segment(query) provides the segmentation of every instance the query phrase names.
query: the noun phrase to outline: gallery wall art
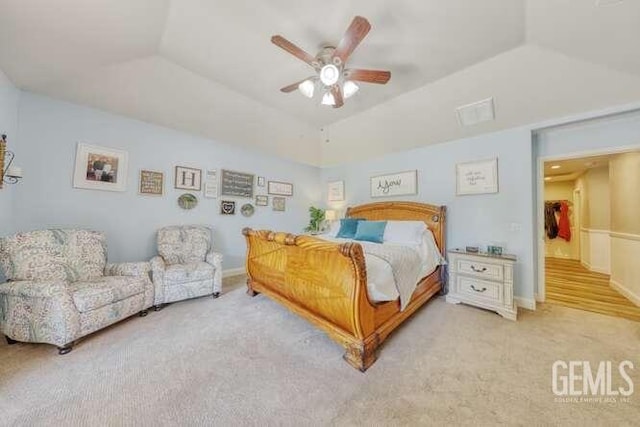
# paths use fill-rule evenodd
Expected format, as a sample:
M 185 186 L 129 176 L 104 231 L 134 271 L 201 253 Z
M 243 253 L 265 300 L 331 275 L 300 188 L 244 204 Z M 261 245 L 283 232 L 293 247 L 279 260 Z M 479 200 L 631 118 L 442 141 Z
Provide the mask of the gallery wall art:
M 74 188 L 111 191 L 117 191 L 121 192 L 126 190 L 127 175 L 128 167 L 128 152 L 122 150 L 81 143 L 77 144 L 76 157 L 73 184 Z

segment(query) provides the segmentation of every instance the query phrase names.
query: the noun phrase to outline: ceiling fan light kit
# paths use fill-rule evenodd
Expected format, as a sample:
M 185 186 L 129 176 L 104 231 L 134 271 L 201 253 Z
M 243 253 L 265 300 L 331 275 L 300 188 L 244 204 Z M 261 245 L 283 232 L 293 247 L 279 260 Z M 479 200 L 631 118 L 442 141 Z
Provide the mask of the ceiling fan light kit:
M 313 98 L 318 80 L 320 84 L 318 89 L 323 92 L 321 104 L 341 108 L 344 104 L 344 100 L 354 95 L 360 88 L 354 81 L 379 84 L 386 84 L 389 80 L 391 75 L 389 71 L 354 69 L 346 69 L 345 64 L 349 57 L 371 29 L 370 23 L 364 17 L 356 16 L 351 23 L 342 39 L 336 48 L 328 46 L 324 48 L 314 57 L 280 35 L 276 35 L 271 38 L 272 43 L 298 58 L 314 68 L 318 75 L 284 87 L 280 91 L 287 93 L 297 90 L 306 97 Z

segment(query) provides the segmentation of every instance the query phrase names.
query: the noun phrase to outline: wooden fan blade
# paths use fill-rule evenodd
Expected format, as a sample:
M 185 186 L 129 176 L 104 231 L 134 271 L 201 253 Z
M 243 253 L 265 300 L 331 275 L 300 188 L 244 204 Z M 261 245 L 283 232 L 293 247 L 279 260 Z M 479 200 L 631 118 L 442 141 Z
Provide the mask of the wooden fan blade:
M 271 38 L 271 42 L 284 50 L 300 59 L 314 68 L 318 68 L 318 64 L 316 58 L 306 52 L 280 35 L 276 35 Z
M 354 69 L 350 69 L 345 71 L 345 78 L 349 80 L 371 83 L 382 84 L 386 84 L 389 80 L 391 76 L 391 72 L 387 71 L 374 70 Z
M 353 20 L 339 44 L 334 53 L 334 58 L 340 58 L 340 63 L 344 64 L 355 49 L 365 37 L 371 29 L 371 25 L 364 17 L 356 16 Z
M 298 86 L 303 82 L 307 80 L 313 80 L 316 76 L 312 76 L 297 82 L 284 87 L 280 89 L 281 92 L 288 93 L 292 92 L 298 89 Z
M 344 102 L 342 90 L 340 85 L 334 85 L 332 89 L 332 95 L 333 93 L 335 103 L 333 107 L 335 108 L 339 108 L 343 106 Z

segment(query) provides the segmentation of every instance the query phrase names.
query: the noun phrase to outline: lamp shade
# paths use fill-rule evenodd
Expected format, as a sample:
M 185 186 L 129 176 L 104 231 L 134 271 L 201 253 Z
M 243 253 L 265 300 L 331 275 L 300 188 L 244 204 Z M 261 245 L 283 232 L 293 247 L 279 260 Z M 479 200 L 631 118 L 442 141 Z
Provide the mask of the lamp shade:
M 298 86 L 299 91 L 305 96 L 309 98 L 312 98 L 314 93 L 315 85 L 311 80 L 306 80 L 301 83 Z
M 326 210 L 325 213 L 325 219 L 329 221 L 333 221 L 337 219 L 337 212 L 334 210 Z
M 8 168 L 6 172 L 6 176 L 12 178 L 22 178 L 23 176 L 22 167 L 12 166 Z
M 325 105 L 331 106 L 335 105 L 335 99 L 332 93 L 328 92 L 326 93 L 325 93 L 322 99 L 322 104 Z
M 345 81 L 344 85 L 343 86 L 343 91 L 345 99 L 350 97 L 354 95 L 359 89 L 358 85 L 352 81 Z

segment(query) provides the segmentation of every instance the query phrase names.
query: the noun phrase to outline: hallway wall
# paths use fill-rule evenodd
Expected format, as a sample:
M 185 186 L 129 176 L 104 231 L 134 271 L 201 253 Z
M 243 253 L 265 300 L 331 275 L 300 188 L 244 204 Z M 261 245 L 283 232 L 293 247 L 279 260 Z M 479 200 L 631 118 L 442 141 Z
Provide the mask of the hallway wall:
M 640 257 L 640 151 L 616 155 L 610 163 L 611 203 L 611 284 L 633 302 L 640 305 Z

